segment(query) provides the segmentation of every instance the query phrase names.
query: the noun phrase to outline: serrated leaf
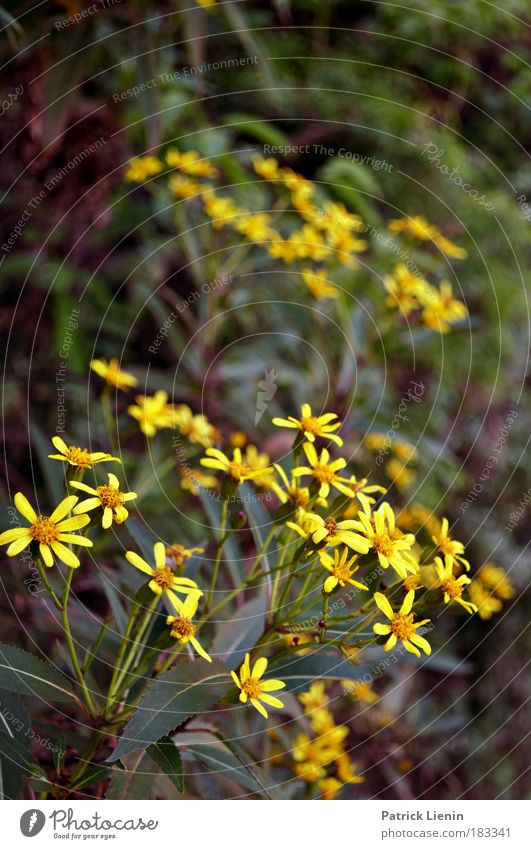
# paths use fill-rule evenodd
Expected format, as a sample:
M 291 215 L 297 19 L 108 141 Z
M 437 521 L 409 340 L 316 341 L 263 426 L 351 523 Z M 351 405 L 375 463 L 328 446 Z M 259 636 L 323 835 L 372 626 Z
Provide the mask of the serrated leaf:
M 182 758 L 173 740 L 169 737 L 165 736 L 156 743 L 147 749 L 147 753 L 170 779 L 180 792 L 184 793 L 184 782 Z
M 209 709 L 226 693 L 232 683 L 227 667 L 218 661 L 207 664 L 201 661 L 179 663 L 152 685 L 125 728 L 116 748 L 107 761 L 113 762 L 141 748 L 146 748 L 190 717 Z
M 23 702 L 21 698 L 17 694 L 4 690 L 0 690 L 0 731 L 11 737 L 18 739 L 24 745 L 29 746 L 30 741 L 26 735 L 31 726 L 30 720 Z
M 51 665 L 18 648 L 0 644 L 0 687 L 12 692 L 39 697 L 44 700 L 57 701 L 77 700 L 71 689 L 67 679 Z
M 263 783 L 257 779 L 257 768 L 255 764 L 244 764 L 227 748 L 226 744 L 218 740 L 212 739 L 209 735 L 198 732 L 185 733 L 176 737 L 180 745 L 184 746 L 187 753 L 204 766 L 239 784 L 243 787 L 254 792 L 268 795 Z
M 108 778 L 113 772 L 115 768 L 102 764 L 97 764 L 87 770 L 79 781 L 72 784 L 71 789 L 78 791 L 84 788 L 92 786 L 97 784 L 103 780 Z

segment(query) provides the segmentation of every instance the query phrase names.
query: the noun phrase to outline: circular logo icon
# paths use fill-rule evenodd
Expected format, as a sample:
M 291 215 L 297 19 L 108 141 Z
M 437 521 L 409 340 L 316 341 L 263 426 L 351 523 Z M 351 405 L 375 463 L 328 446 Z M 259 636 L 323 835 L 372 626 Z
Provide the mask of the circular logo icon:
M 33 837 L 40 833 L 44 826 L 46 821 L 46 817 L 44 813 L 37 809 L 30 809 L 22 814 L 20 821 L 20 829 L 23 835 L 27 837 Z

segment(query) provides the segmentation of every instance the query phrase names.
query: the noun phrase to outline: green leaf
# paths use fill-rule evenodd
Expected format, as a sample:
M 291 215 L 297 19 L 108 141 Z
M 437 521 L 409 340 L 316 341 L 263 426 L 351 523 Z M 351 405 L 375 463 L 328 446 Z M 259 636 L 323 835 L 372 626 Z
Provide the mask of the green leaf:
M 182 758 L 175 744 L 170 737 L 165 736 L 156 743 L 147 749 L 147 753 L 170 779 L 180 792 L 184 793 L 184 782 Z
M 89 768 L 79 780 L 73 784 L 71 789 L 76 791 L 98 784 L 103 780 L 109 777 L 113 772 L 115 768 L 103 764 L 98 764 Z
M 265 784 L 256 765 L 248 755 L 243 756 L 240 750 L 238 757 L 229 750 L 227 742 L 212 738 L 208 733 L 190 731 L 176 736 L 177 743 L 198 762 L 223 776 L 236 782 L 247 789 L 270 798 L 270 790 L 266 789 Z
M 234 586 L 239 586 L 243 580 L 243 558 L 239 549 L 236 537 L 233 533 L 226 541 L 224 545 L 222 562 L 225 563 L 230 573 Z M 219 531 L 221 524 L 221 502 L 217 500 L 209 491 L 205 491 L 202 487 L 199 492 L 199 498 L 214 534 L 219 538 Z
M 116 748 L 107 761 L 112 762 L 140 749 L 148 747 L 191 716 L 209 709 L 227 692 L 231 683 L 228 670 L 225 664 L 215 661 L 210 664 L 200 661 L 179 663 L 152 685 L 125 728 Z
M 263 595 L 244 604 L 232 615 L 230 619 L 221 625 L 210 649 L 210 654 L 226 662 L 230 661 L 231 667 L 237 667 L 243 662 L 246 652 L 252 648 L 263 633 L 264 629 L 266 606 L 266 599 Z
M 26 775 L 42 777 L 42 771 L 36 763 L 26 747 L 17 740 L 4 733 L 0 733 L 0 800 L 19 798 L 23 783 L 23 777 Z
M 23 702 L 21 698 L 17 694 L 4 690 L 0 690 L 0 731 L 29 747 L 30 741 L 26 735 L 31 726 L 30 720 Z
M 380 184 L 376 179 L 370 169 L 358 163 L 343 159 L 333 158 L 318 171 L 318 178 L 351 209 L 358 213 L 368 222 L 375 225 L 379 223 L 380 217 L 373 203 L 373 197 L 379 198 L 381 194 Z
M 44 700 L 55 701 L 61 701 L 76 700 L 76 696 L 72 692 L 68 681 L 57 669 L 22 650 L 5 644 L 0 644 L 0 687 L 12 692 L 34 696 Z
M 225 126 L 231 126 L 239 133 L 248 135 L 263 143 L 268 145 L 285 147 L 290 145 L 289 137 L 284 134 L 279 128 L 269 122 L 258 119 L 254 116 L 242 113 L 230 113 L 224 120 Z

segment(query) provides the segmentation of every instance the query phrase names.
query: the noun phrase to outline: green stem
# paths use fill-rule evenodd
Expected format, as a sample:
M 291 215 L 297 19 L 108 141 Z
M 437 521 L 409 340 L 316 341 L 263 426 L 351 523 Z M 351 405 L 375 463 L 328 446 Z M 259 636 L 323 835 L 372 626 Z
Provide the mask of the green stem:
M 141 647 L 141 644 L 159 600 L 159 596 L 157 594 L 147 609 L 143 619 L 142 619 L 139 630 L 133 642 L 130 650 L 119 672 L 115 683 L 112 689 L 110 687 L 108 698 L 110 703 L 114 702 L 120 691 L 121 685 L 129 668 L 133 662 L 137 654 L 137 650 Z
M 137 601 L 133 606 L 129 618 L 128 624 L 124 635 L 122 641 L 116 661 L 108 691 L 104 713 L 107 715 L 109 710 L 112 706 L 111 694 L 113 693 L 117 678 L 121 671 L 121 667 L 130 638 L 133 627 L 141 607 Z
M 55 592 L 51 586 L 46 575 L 45 568 L 39 556 L 36 560 L 37 567 L 43 583 L 53 602 L 56 607 L 59 611 L 63 611 L 63 605 Z
M 74 570 L 70 567 L 66 578 L 61 611 L 63 628 L 66 638 L 72 663 L 76 677 L 82 690 L 85 702 L 90 714 L 94 718 L 97 714 L 93 700 L 87 685 L 82 671 L 79 662 L 70 626 L 67 607 L 70 593 Z
M 229 502 L 228 498 L 224 498 L 222 504 L 220 522 L 220 537 L 211 582 L 210 589 L 205 604 L 205 609 L 208 611 L 210 607 L 215 586 L 218 576 L 223 549 L 227 536 L 226 531 L 228 512 L 228 506 Z
M 322 623 L 319 628 L 319 642 L 323 644 L 327 626 L 327 622 L 329 602 L 329 594 L 323 591 L 322 614 Z

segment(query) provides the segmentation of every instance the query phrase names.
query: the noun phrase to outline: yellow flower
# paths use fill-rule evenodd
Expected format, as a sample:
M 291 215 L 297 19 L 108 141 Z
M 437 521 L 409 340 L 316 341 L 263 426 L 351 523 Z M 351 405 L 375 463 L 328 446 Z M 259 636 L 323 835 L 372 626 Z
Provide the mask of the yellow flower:
M 343 785 L 338 779 L 332 776 L 329 776 L 318 781 L 318 789 L 321 795 L 324 800 L 332 800 L 336 798 Z
M 277 180 L 281 178 L 282 174 L 282 169 L 280 169 L 278 161 L 273 158 L 264 159 L 262 156 L 255 156 L 252 160 L 253 170 L 260 176 L 267 180 Z
M 210 663 L 212 659 L 199 642 L 195 636 L 196 628 L 192 620 L 196 613 L 201 593 L 193 592 L 188 595 L 184 601 L 177 598 L 171 590 L 168 590 L 168 595 L 178 615 L 178 616 L 169 615 L 166 620 L 166 624 L 171 625 L 171 636 L 174 638 L 182 645 L 190 642 L 198 654 Z
M 387 307 L 400 309 L 406 316 L 412 311 L 420 307 L 418 298 L 423 288 L 428 285 L 425 281 L 420 282 L 418 277 L 412 274 L 405 263 L 399 263 L 395 268 L 392 275 L 388 275 L 384 277 L 384 286 L 389 294 L 385 301 Z
M 340 294 L 339 289 L 327 279 L 326 271 L 322 270 L 314 271 L 310 269 L 302 269 L 301 274 L 303 280 L 311 294 L 317 299 L 334 298 L 338 298 Z
M 319 739 L 313 740 L 305 733 L 301 733 L 295 738 L 292 752 L 294 761 L 294 771 L 299 777 L 308 782 L 313 782 L 318 781 L 326 776 L 326 766 L 334 760 L 333 753 L 325 746 L 323 746 Z
M 128 518 L 129 512 L 123 505 L 137 497 L 136 492 L 121 492 L 119 488 L 119 480 L 114 474 L 108 473 L 108 484 L 94 488 L 76 480 L 70 481 L 70 485 L 75 488 L 91 495 L 92 497 L 83 501 L 76 506 L 73 511 L 74 515 L 82 514 L 99 507 L 103 507 L 102 527 L 107 530 L 113 523 L 122 524 Z
M 394 513 L 389 503 L 385 502 L 371 515 L 370 508 L 359 512 L 355 526 L 365 537 L 378 556 L 379 564 L 385 569 L 392 566 L 400 577 L 406 578 L 408 571 L 416 573 L 417 569 L 409 553 L 415 539 L 413 534 L 402 534 L 396 526 Z
M 402 492 L 403 492 L 410 488 L 416 477 L 416 472 L 408 467 L 405 463 L 395 458 L 391 458 L 385 465 L 385 472 L 387 476 L 396 487 Z
M 252 469 L 244 463 L 240 448 L 234 448 L 232 460 L 219 449 L 209 448 L 206 451 L 207 457 L 200 460 L 201 465 L 212 469 L 216 469 L 221 471 L 233 478 L 239 483 L 249 480 L 253 480 L 261 476 L 266 472 L 266 468 Z
M 135 399 L 136 405 L 128 406 L 128 411 L 129 415 L 139 422 L 140 430 L 148 437 L 152 437 L 156 434 L 157 430 L 162 428 L 171 427 L 174 422 L 174 410 L 172 406 L 167 404 L 168 396 L 165 391 L 159 390 L 152 396 L 137 395 Z
M 191 176 L 211 178 L 217 176 L 217 169 L 210 163 L 200 158 L 200 154 L 196 151 L 181 152 L 174 148 L 169 148 L 166 154 L 166 162 L 170 167 L 178 169 Z
M 197 496 L 201 489 L 219 489 L 219 480 L 213 475 L 209 475 L 201 469 L 186 469 L 183 475 L 183 479 L 181 482 L 181 487 L 183 490 L 191 492 L 193 495 Z
M 274 238 L 278 235 L 274 229 L 270 226 L 271 219 L 270 215 L 263 213 L 250 213 L 241 218 L 235 225 L 235 229 L 241 234 L 245 236 L 250 240 L 254 242 L 265 242 Z
M 356 520 L 346 520 L 338 522 L 332 517 L 325 519 L 315 513 L 303 512 L 300 517 L 298 524 L 294 522 L 286 522 L 287 527 L 295 531 L 306 540 L 310 540 L 316 545 L 323 544 L 328 547 L 343 544 L 360 554 L 365 554 L 369 551 L 370 545 L 364 537 L 352 530 L 357 526 Z
M 328 709 L 324 708 L 307 712 L 311 728 L 318 735 L 324 735 L 331 731 L 336 727 L 333 715 Z
M 140 183 L 150 177 L 160 173 L 163 169 L 163 165 L 157 157 L 149 155 L 138 157 L 130 161 L 124 175 L 125 181 Z
M 349 480 L 349 486 L 352 490 L 354 494 L 353 499 L 343 513 L 344 519 L 353 518 L 358 514 L 360 503 L 367 513 L 370 511 L 370 506 L 375 503 L 375 499 L 371 496 L 375 493 L 385 494 L 387 492 L 386 488 L 380 485 L 372 484 L 368 484 L 368 479 L 366 478 L 359 480 L 352 474 Z
M 110 455 L 104 452 L 97 452 L 91 453 L 86 449 L 71 445 L 67 446 L 63 439 L 58 436 L 53 436 L 52 442 L 59 454 L 47 455 L 51 459 L 67 462 L 72 466 L 87 469 L 98 463 L 112 461 L 117 462 L 121 462 L 119 458 Z
M 314 711 L 325 709 L 327 707 L 329 700 L 326 694 L 326 682 L 321 680 L 315 680 L 310 686 L 309 690 L 298 695 L 298 699 L 304 707 L 306 713 L 310 713 Z
M 194 580 L 175 575 L 171 568 L 167 566 L 165 546 L 161 541 L 154 544 L 154 553 L 155 567 L 151 566 L 141 557 L 136 552 L 130 551 L 126 552 L 125 557 L 131 564 L 151 578 L 148 585 L 151 590 L 157 595 L 161 595 L 164 592 L 168 593 L 171 590 L 185 594 L 197 594 L 201 597 L 202 593 L 198 588 Z
M 212 190 L 207 192 L 203 196 L 203 203 L 205 212 L 212 220 L 212 225 L 215 229 L 219 229 L 225 225 L 236 216 L 246 213 L 246 210 L 238 208 L 232 198 L 220 198 L 216 196 Z
M 477 577 L 488 587 L 494 590 L 495 594 L 500 598 L 504 600 L 509 600 L 513 598 L 515 594 L 515 590 L 510 581 L 504 569 L 490 562 L 486 562 L 480 569 Z
M 239 677 L 235 672 L 231 670 L 231 676 L 241 692 L 239 697 L 241 702 L 246 703 L 249 698 L 251 703 L 260 714 L 266 718 L 268 714 L 261 702 L 277 708 L 283 708 L 284 704 L 269 693 L 285 688 L 285 683 L 277 679 L 261 680 L 268 664 L 267 658 L 263 657 L 256 659 L 251 672 L 250 663 L 250 656 L 248 652 L 240 669 Z
M 205 189 L 203 185 L 191 179 L 178 175 L 172 175 L 168 181 L 168 186 L 171 192 L 181 199 L 188 199 L 196 197 Z
M 298 486 L 298 482 L 292 478 L 290 482 L 283 468 L 278 464 L 274 464 L 274 468 L 280 477 L 284 486 L 282 488 L 274 479 L 271 483 L 271 488 L 275 493 L 283 505 L 291 501 L 297 508 L 304 508 L 310 500 L 310 493 L 308 488 Z M 326 500 L 320 500 L 316 502 L 326 506 Z
M 269 455 L 263 452 L 259 452 L 255 445 L 247 445 L 243 459 L 244 464 L 255 473 L 258 472 L 253 478 L 253 482 L 257 485 L 268 489 L 272 488 L 273 479 L 275 472 L 273 467 L 269 465 L 270 459 Z
M 106 381 L 110 385 L 114 386 L 127 392 L 131 387 L 135 387 L 138 383 L 137 378 L 130 374 L 119 369 L 119 362 L 118 358 L 112 358 L 108 362 L 103 358 L 95 359 L 90 362 L 90 368 Z
M 325 201 L 320 218 L 320 225 L 322 229 L 334 231 L 339 228 L 348 232 L 353 231 L 361 232 L 364 228 L 364 224 L 360 216 L 352 213 L 346 208 L 344 204 L 330 201 Z
M 418 459 L 418 452 L 416 448 L 409 443 L 402 440 L 396 440 L 393 447 L 395 452 L 400 458 L 406 462 L 414 461 Z
M 452 286 L 449 281 L 443 280 L 440 285 L 440 291 L 433 287 L 434 296 L 426 305 L 422 313 L 422 318 L 426 327 L 443 334 L 447 333 L 451 328 L 451 324 L 459 322 L 465 319 L 468 315 L 468 311 L 465 305 L 460 301 L 453 297 Z
M 301 419 L 290 416 L 286 419 L 276 417 L 271 421 L 275 426 L 297 429 L 301 431 L 309 442 L 313 443 L 316 437 L 320 437 L 335 442 L 338 446 L 343 446 L 343 440 L 333 432 L 341 426 L 341 422 L 333 420 L 338 418 L 336 414 L 332 413 L 327 413 L 316 416 L 312 415 L 311 406 L 306 403 L 301 405 Z
M 365 445 L 369 450 L 378 451 L 384 448 L 387 438 L 385 434 L 379 433 L 372 433 L 366 435 L 363 441 Z
M 204 553 L 204 549 L 199 547 L 188 548 L 181 544 L 174 544 L 166 548 L 166 561 L 168 565 L 179 569 L 183 567 L 188 559 L 190 559 L 195 554 L 200 554 Z
M 73 516 L 69 518 L 65 518 L 79 500 L 77 496 L 69 496 L 62 500 L 50 516 L 38 515 L 23 494 L 19 492 L 15 495 L 14 502 L 19 513 L 30 523 L 30 527 L 19 527 L 10 529 L 0 534 L 0 545 L 8 544 L 7 555 L 11 557 L 18 554 L 33 542 L 38 543 L 40 553 L 46 566 L 52 568 L 54 561 L 54 555 L 60 561 L 72 568 L 76 568 L 81 564 L 78 558 L 64 543 L 89 547 L 93 545 L 92 541 L 72 532 L 78 530 L 88 524 L 90 520 L 88 516 Z
M 468 572 L 470 569 L 470 563 L 462 556 L 464 553 L 464 543 L 453 539 L 449 533 L 449 523 L 447 519 L 443 517 L 438 533 L 432 535 L 432 539 L 435 544 L 442 555 L 447 556 L 451 556 L 453 560 L 456 564 L 461 564 Z
M 218 441 L 219 435 L 217 428 L 209 422 L 206 416 L 202 414 L 193 414 L 190 408 L 184 404 L 174 407 L 174 423 L 178 428 L 181 434 L 185 436 L 193 444 L 199 444 L 205 447 L 209 446 L 214 442 Z
M 229 438 L 230 445 L 233 447 L 244 448 L 248 441 L 248 438 L 245 432 L 241 431 L 235 431 L 230 433 Z
M 363 777 L 356 774 L 356 764 L 351 761 L 350 757 L 346 753 L 337 758 L 336 761 L 337 774 L 340 780 L 344 783 L 355 784 L 359 784 L 365 781 Z
M 364 702 L 370 705 L 375 703 L 379 700 L 379 696 L 375 692 L 369 682 L 361 681 L 343 681 L 342 684 L 344 686 L 345 690 L 353 699 Z
M 407 651 L 420 658 L 419 646 L 428 656 L 431 652 L 431 648 L 426 639 L 416 633 L 418 628 L 428 623 L 430 619 L 425 619 L 415 623 L 412 608 L 415 596 L 414 590 L 407 593 L 399 611 L 395 613 L 385 595 L 376 591 L 374 595 L 374 600 L 378 607 L 390 621 L 390 625 L 377 623 L 373 627 L 373 631 L 378 635 L 389 635 L 384 647 L 386 651 L 392 649 L 400 639 Z
M 445 555 L 444 564 L 440 557 L 436 557 L 434 562 L 437 575 L 443 594 L 445 604 L 454 601 L 461 605 L 469 614 L 477 612 L 477 608 L 475 604 L 465 601 L 462 597 L 463 590 L 467 585 L 471 583 L 470 579 L 464 574 L 457 578 L 454 576 L 453 569 L 454 562 L 451 555 Z
M 196 0 L 197 4 L 204 8 L 208 8 L 216 4 L 217 0 Z
M 434 240 L 436 244 L 444 255 L 450 258 L 465 259 L 468 255 L 466 250 L 458 246 L 450 240 L 445 237 L 440 233 Z
M 409 530 L 417 530 L 423 528 L 431 535 L 439 533 L 441 525 L 439 521 L 429 508 L 416 501 L 408 508 L 404 508 L 398 516 L 399 524 Z
M 440 235 L 437 227 L 428 223 L 425 217 L 421 216 L 407 216 L 400 219 L 396 219 L 389 221 L 388 226 L 389 231 L 393 233 L 405 232 L 423 241 L 429 240 L 433 240 Z
M 342 493 L 351 497 L 355 494 L 348 485 L 348 480 L 338 474 L 339 470 L 346 466 L 346 461 L 343 457 L 335 460 L 330 463 L 330 452 L 323 448 L 319 457 L 313 443 L 305 442 L 303 448 L 310 466 L 303 466 L 295 468 L 292 473 L 295 477 L 306 476 L 311 476 L 320 484 L 319 495 L 324 498 L 328 497 L 331 487 L 333 487 Z
M 291 264 L 299 256 L 298 251 L 299 248 L 297 242 L 292 240 L 293 239 L 284 240 L 279 234 L 278 237 L 267 246 L 268 253 L 272 258 L 279 259 L 288 264 Z
M 329 593 L 338 586 L 344 587 L 346 583 L 363 590 L 369 590 L 366 585 L 351 579 L 352 575 L 358 570 L 358 566 L 353 567 L 352 565 L 357 559 L 356 554 L 347 560 L 349 552 L 347 548 L 344 548 L 341 556 L 336 548 L 333 557 L 325 551 L 320 556 L 320 561 L 323 567 L 332 573 L 324 582 L 323 588 L 325 593 Z
M 298 648 L 314 642 L 311 636 L 303 632 L 297 633 L 288 632 L 280 634 L 288 648 Z M 312 649 L 308 648 L 300 648 L 300 650 L 296 652 L 296 654 L 303 655 L 308 653 Z
M 493 592 L 488 590 L 478 578 L 472 580 L 468 587 L 468 591 L 472 602 L 477 608 L 478 614 L 482 620 L 491 620 L 493 613 L 499 613 L 503 607 L 502 601 L 495 596 Z

